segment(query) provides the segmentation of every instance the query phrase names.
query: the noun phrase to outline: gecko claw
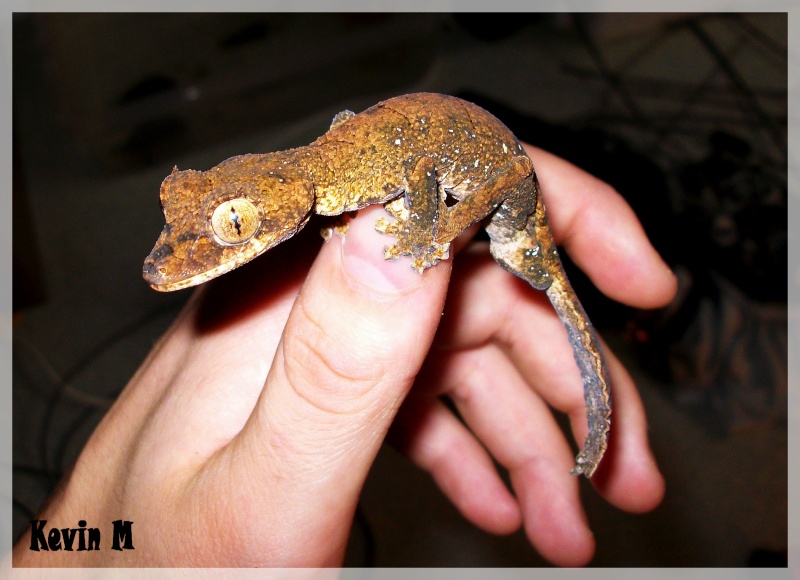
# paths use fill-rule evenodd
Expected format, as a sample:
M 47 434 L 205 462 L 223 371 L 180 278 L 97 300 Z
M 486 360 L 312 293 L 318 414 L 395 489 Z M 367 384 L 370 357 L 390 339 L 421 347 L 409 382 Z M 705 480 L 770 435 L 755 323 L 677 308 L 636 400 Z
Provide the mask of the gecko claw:
M 449 257 L 449 243 L 445 244 L 440 244 L 435 242 L 430 246 L 422 250 L 409 247 L 405 244 L 398 242 L 398 243 L 384 247 L 384 258 L 388 260 L 394 260 L 402 256 L 410 256 L 413 258 L 410 265 L 416 271 L 421 274 L 428 268 Z

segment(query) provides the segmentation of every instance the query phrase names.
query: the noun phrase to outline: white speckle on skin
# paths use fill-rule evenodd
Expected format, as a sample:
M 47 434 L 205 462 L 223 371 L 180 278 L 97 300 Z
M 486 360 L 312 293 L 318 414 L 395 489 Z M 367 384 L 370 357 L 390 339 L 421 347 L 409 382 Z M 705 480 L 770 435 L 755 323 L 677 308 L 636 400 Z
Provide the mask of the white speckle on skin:
M 474 167 L 477 168 L 479 165 L 479 161 L 477 158 L 474 163 Z
M 508 153 L 508 148 L 506 144 L 504 142 L 502 145 L 503 151 L 504 153 Z
M 394 141 L 395 146 L 396 145 L 400 145 L 401 143 L 401 139 L 399 138 Z

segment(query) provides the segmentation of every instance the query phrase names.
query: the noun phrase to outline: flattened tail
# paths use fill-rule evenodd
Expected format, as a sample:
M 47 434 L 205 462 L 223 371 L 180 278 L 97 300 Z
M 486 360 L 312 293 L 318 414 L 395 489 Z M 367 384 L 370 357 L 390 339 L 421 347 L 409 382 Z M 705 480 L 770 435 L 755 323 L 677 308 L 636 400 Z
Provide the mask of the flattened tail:
M 591 477 L 600 462 L 607 447 L 610 424 L 611 405 L 610 383 L 600 343 L 584 310 L 567 279 L 550 230 L 543 202 L 535 176 L 531 173 L 521 188 L 528 192 L 516 200 L 516 205 L 503 202 L 485 228 L 491 239 L 490 249 L 493 256 L 505 269 L 525 280 L 536 289 L 544 290 L 567 331 L 577 365 L 583 378 L 586 409 L 589 431 L 572 473 Z M 533 215 L 529 214 L 524 228 L 520 229 L 516 226 L 520 217 L 517 205 L 525 199 L 536 199 Z
M 583 474 L 588 478 L 592 476 L 599 464 L 607 447 L 610 427 L 611 401 L 610 382 L 601 346 L 593 327 L 561 267 L 559 275 L 553 276 L 552 282 L 545 292 L 567 331 L 569 340 L 584 383 L 584 395 L 589 432 L 584 441 L 583 447 L 576 457 L 576 465 L 571 472 L 574 476 Z

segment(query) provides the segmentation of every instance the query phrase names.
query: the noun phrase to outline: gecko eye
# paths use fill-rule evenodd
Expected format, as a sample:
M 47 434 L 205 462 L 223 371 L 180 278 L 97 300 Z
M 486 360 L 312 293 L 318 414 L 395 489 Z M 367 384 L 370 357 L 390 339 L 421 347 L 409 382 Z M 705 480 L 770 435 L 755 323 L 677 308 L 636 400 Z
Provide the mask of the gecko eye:
M 211 224 L 213 232 L 221 242 L 232 245 L 244 243 L 253 237 L 261 224 L 261 220 L 258 209 L 253 202 L 245 198 L 238 198 L 225 201 L 218 205 L 211 216 Z

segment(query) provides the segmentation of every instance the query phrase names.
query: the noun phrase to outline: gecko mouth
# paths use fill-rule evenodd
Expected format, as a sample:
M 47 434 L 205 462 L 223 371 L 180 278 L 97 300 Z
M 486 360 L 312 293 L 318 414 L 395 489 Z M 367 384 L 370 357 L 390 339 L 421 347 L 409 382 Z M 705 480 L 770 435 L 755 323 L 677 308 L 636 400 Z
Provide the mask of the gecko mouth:
M 169 291 L 192 286 L 201 282 L 199 280 L 195 281 L 196 276 L 189 275 L 185 276 L 170 274 L 174 269 L 171 263 L 177 262 L 174 258 L 174 249 L 169 243 L 158 244 L 144 261 L 142 272 L 145 280 L 153 289 L 160 291 Z
M 165 292 L 183 289 L 195 286 L 224 274 L 251 260 L 260 253 L 258 248 L 252 246 L 245 251 L 239 250 L 232 259 L 225 260 L 212 267 L 198 263 L 190 257 L 182 257 L 176 254 L 172 246 L 167 243 L 157 245 L 144 262 L 142 271 L 145 281 L 155 290 Z
M 148 260 L 144 262 L 143 271 L 143 277 L 153 289 L 163 292 L 168 292 L 196 286 L 211 279 L 236 268 L 239 264 L 223 264 L 214 269 L 205 271 L 199 274 L 191 275 L 185 278 L 169 277 L 159 272 L 159 268 L 155 262 L 151 262 Z

